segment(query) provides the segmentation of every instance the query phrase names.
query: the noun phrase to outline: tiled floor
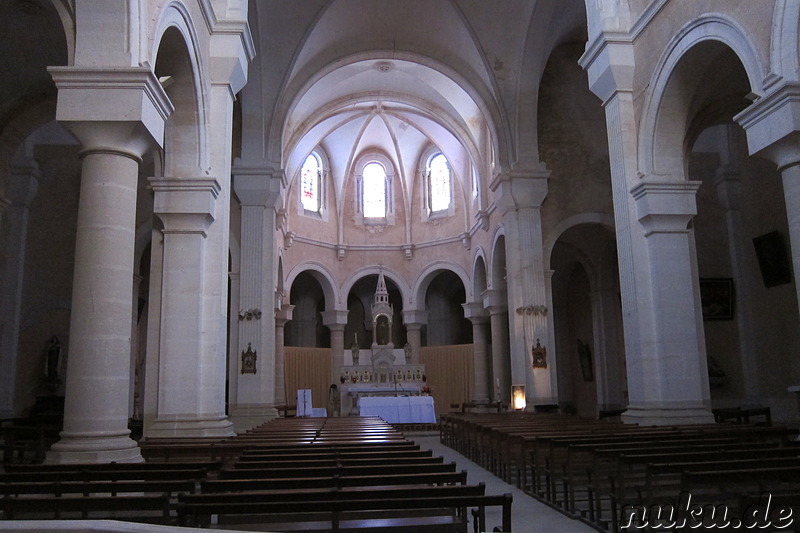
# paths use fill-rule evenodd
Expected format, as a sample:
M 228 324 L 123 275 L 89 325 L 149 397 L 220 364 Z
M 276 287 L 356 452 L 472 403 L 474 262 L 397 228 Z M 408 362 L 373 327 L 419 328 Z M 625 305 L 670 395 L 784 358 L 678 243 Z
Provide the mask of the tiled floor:
M 465 457 L 440 443 L 438 434 L 427 433 L 421 434 L 406 433 L 407 438 L 416 442 L 420 447 L 432 450 L 434 455 L 444 457 L 444 462 L 455 462 L 458 470 L 467 470 L 469 484 L 486 483 L 486 494 L 511 493 L 513 497 L 512 510 L 512 519 L 513 533 L 598 533 L 595 529 L 579 521 L 572 519 L 539 501 L 513 486 L 506 483 Z M 487 524 L 490 529 L 501 524 L 499 508 L 488 508 L 487 513 Z

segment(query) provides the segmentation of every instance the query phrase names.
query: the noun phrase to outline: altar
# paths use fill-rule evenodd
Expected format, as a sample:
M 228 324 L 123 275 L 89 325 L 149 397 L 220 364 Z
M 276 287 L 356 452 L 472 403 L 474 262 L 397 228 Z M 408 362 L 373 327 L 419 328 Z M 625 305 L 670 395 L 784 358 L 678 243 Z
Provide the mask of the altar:
M 358 398 L 358 415 L 363 416 L 378 416 L 388 423 L 393 424 L 424 423 L 436 423 L 436 416 L 434 406 L 434 401 L 432 396 L 363 396 Z

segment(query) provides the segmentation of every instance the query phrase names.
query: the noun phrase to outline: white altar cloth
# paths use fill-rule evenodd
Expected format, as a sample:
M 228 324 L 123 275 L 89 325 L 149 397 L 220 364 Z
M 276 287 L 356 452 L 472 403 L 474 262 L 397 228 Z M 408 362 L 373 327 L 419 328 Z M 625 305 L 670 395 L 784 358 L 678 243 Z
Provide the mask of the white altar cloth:
M 374 396 L 370 397 L 358 397 L 358 412 L 360 416 L 378 416 L 389 423 L 436 423 L 436 417 L 433 398 L 429 396 L 405 396 L 387 397 Z

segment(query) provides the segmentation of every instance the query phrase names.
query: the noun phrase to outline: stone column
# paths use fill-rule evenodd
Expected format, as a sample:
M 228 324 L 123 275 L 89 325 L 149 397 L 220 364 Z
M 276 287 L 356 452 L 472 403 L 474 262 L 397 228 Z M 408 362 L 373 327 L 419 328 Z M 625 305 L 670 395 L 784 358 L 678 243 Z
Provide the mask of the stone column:
M 670 419 L 684 423 L 709 423 L 714 421 L 709 408 L 708 378 L 705 353 L 701 351 L 703 336 L 699 295 L 699 284 L 696 278 L 693 240 L 688 225 L 696 212 L 695 195 L 700 182 L 676 181 L 657 181 L 653 179 L 644 179 L 631 190 L 639 220 L 644 231 L 646 251 L 649 287 L 638 287 L 641 303 L 642 323 L 640 352 L 628 357 L 628 374 L 638 376 L 644 389 L 638 391 L 637 398 L 632 396 L 630 405 L 624 416 L 627 421 L 637 421 L 642 424 L 662 423 Z
M 420 364 L 421 340 L 421 328 L 427 324 L 428 316 L 427 311 L 423 310 L 408 309 L 403 311 L 403 322 L 406 327 L 407 335 L 407 341 L 411 347 L 411 351 L 412 361 L 406 361 L 407 364 Z
M 292 319 L 292 313 L 294 305 L 283 304 L 281 309 L 276 311 L 275 324 L 275 405 L 286 405 L 288 402 L 285 389 L 284 362 L 285 358 L 284 341 L 285 324 Z
M 501 176 L 498 182 L 492 185 L 501 192 L 498 204 L 504 215 L 506 226 L 507 282 L 509 307 L 515 311 L 509 314 L 512 385 L 524 384 L 528 406 L 556 403 L 554 396 L 555 366 L 554 347 L 549 341 L 550 322 L 545 278 L 540 208 L 547 194 L 547 179 L 550 173 L 541 169 L 524 172 L 516 172 Z M 549 354 L 546 367 L 532 368 L 532 350 L 539 343 Z
M 143 458 L 128 429 L 130 379 L 132 291 L 136 197 L 141 157 L 146 149 L 163 139 L 164 123 L 173 109 L 155 75 L 145 68 L 88 69 L 69 67 L 50 67 L 50 71 L 59 91 L 56 118 L 74 133 L 83 146 L 83 157 L 77 231 L 70 331 L 69 360 L 66 380 L 64 425 L 60 441 L 53 445 L 46 458 L 48 463 L 70 463 L 141 462 Z
M 327 326 L 330 330 L 331 356 L 331 371 L 330 382 L 338 386 L 339 372 L 339 368 L 344 365 L 344 330 L 347 323 L 348 310 L 334 310 L 322 312 L 323 325 Z
M 491 349 L 492 368 L 490 393 L 493 401 L 510 402 L 511 377 L 510 372 L 510 357 L 508 340 L 509 330 L 508 309 L 507 305 L 506 290 L 488 289 L 481 294 L 484 307 L 489 314 L 492 340 Z
M 790 237 L 792 263 L 795 276 L 800 272 L 800 81 L 783 81 L 769 88 L 769 93 L 763 96 L 734 118 L 746 131 L 749 154 L 767 158 L 775 163 L 782 175 L 784 194 Z M 800 284 L 795 281 L 798 302 L 800 305 Z
M 8 204 L 5 213 L 8 239 L 7 244 L 5 268 L 0 271 L 3 275 L 0 288 L 0 357 L 0 367 L 3 371 L 0 375 L 0 418 L 12 418 L 18 415 L 15 406 L 18 349 L 25 261 L 27 242 L 27 234 L 30 205 L 37 193 L 40 173 L 37 163 L 31 160 L 23 164 L 13 164 L 7 183 Z M 4 214 L 0 210 L 0 219 Z
M 489 316 L 483 306 L 483 302 L 472 302 L 463 304 L 465 312 L 465 317 L 471 321 L 473 328 L 474 375 L 472 401 L 478 403 L 487 403 L 490 399 L 490 380 L 488 360 L 487 331 L 486 331 L 489 320 Z

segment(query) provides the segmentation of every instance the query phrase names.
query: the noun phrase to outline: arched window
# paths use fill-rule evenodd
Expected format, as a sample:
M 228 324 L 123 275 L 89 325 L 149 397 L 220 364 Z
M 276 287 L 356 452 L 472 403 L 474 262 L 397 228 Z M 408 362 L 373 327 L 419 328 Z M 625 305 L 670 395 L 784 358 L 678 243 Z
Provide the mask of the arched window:
M 383 154 L 375 151 L 371 151 L 359 157 L 353 167 L 355 182 L 355 204 L 356 210 L 355 223 L 372 227 L 369 231 L 379 231 L 381 227 L 395 225 L 394 210 L 393 187 L 394 166 L 391 160 Z
M 322 166 L 320 158 L 316 153 L 312 152 L 306 159 L 301 169 L 301 185 L 300 189 L 301 201 L 304 210 L 313 213 L 320 213 L 322 206 L 322 196 L 321 192 L 322 176 Z
M 445 157 L 442 153 L 438 153 L 429 158 L 427 171 L 428 181 L 428 208 L 431 214 L 442 212 L 449 210 L 452 198 L 451 179 L 450 167 Z
M 363 216 L 366 218 L 385 218 L 387 213 L 386 208 L 386 193 L 387 189 L 386 170 L 380 163 L 374 161 L 365 165 L 363 171 L 363 187 L 362 196 Z

